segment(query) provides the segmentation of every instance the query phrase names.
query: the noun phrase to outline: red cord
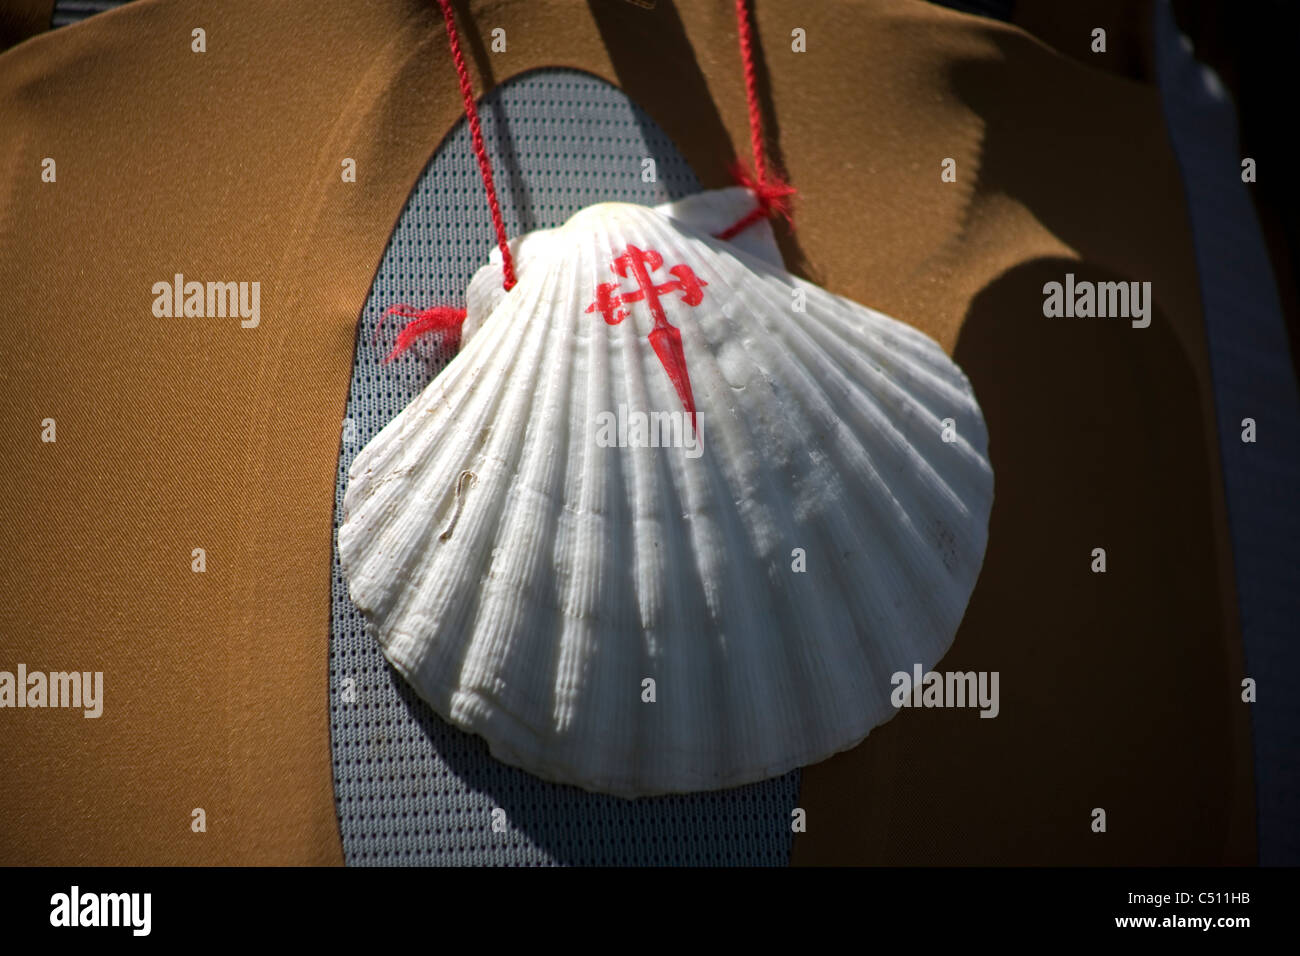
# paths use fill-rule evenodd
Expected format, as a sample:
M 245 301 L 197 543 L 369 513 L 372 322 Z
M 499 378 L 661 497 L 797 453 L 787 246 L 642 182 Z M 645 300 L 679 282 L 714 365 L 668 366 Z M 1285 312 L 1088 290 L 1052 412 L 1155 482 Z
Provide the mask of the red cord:
M 466 114 L 481 175 L 486 191 L 492 219 L 503 260 L 504 288 L 508 291 L 513 288 L 517 281 L 488 156 L 486 151 L 467 67 L 462 54 L 450 0 L 438 0 L 445 22 L 451 51 L 457 72 Z
M 736 0 L 736 9 L 739 43 L 743 64 L 751 139 L 751 144 L 757 181 L 761 184 L 767 182 L 767 169 L 763 146 L 763 136 L 761 110 L 758 96 L 756 72 L 753 55 L 751 29 L 747 0 Z
M 489 160 L 483 138 L 468 71 L 461 49 L 450 0 L 438 0 L 443 15 L 475 153 L 488 200 L 491 216 L 503 262 L 503 287 L 508 291 L 514 287 L 517 281 Z M 399 304 L 386 309 L 375 328 L 376 339 L 386 318 L 390 315 L 411 319 L 399 333 L 395 346 L 384 360 L 385 365 L 409 349 L 420 336 L 430 333 L 441 332 L 447 345 L 454 350 L 459 344 L 461 327 L 466 317 L 466 310 L 442 306 L 437 306 L 422 310 L 406 304 Z
M 756 208 L 715 236 L 725 241 L 775 213 L 790 219 L 789 197 L 796 191 L 780 176 L 770 177 L 763 146 L 764 142 L 762 119 L 752 41 L 752 31 L 747 0 L 736 0 L 735 4 L 747 102 L 755 176 L 750 176 L 740 163 L 733 167 L 733 177 L 755 194 Z M 476 156 L 487 196 L 491 215 L 503 261 L 503 286 L 509 292 L 517 281 L 488 156 L 485 147 L 468 71 L 460 46 L 451 0 L 438 0 L 444 19 Z M 434 307 L 422 310 L 401 303 L 386 310 L 376 328 L 376 335 L 389 314 L 412 319 L 400 332 L 395 346 L 384 362 L 390 361 L 410 348 L 419 336 L 433 332 L 442 332 L 453 349 L 458 343 L 466 310 L 447 307 Z
M 774 213 L 780 214 L 789 220 L 791 214 L 788 199 L 796 191 L 780 177 L 770 177 L 765 155 L 761 111 L 752 41 L 752 29 L 747 0 L 735 0 L 739 43 L 743 66 L 755 177 L 750 177 L 741 166 L 733 167 L 733 175 L 739 183 L 751 189 L 755 194 L 757 205 L 751 212 L 714 236 L 726 240 Z

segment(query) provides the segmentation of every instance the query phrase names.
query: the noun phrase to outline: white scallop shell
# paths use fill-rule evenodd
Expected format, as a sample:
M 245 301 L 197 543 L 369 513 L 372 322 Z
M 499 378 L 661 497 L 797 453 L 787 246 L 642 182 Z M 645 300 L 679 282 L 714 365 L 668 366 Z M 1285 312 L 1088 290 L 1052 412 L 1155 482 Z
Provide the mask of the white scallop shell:
M 774 776 L 849 748 L 893 714 L 891 675 L 935 665 L 952 641 L 983 561 L 993 491 L 985 427 L 969 382 L 935 342 L 908 326 L 786 274 L 764 223 L 728 243 L 709 235 L 749 208 L 744 191 L 724 190 L 658 209 L 612 202 L 586 208 L 562 226 L 515 242 L 519 284 L 507 294 L 492 263 L 471 284 L 463 350 L 358 456 L 350 472 L 338 544 L 351 593 L 394 667 L 446 720 L 487 739 L 494 756 L 544 778 L 625 796 L 724 788 Z M 679 329 L 702 442 L 698 448 L 606 447 L 610 412 L 683 412 L 683 401 L 647 337 L 654 325 L 645 301 L 623 304 L 629 316 L 615 325 L 589 310 L 600 282 L 638 288 L 610 268 L 630 244 L 663 257 L 652 281 L 671 282 L 670 267 L 683 264 L 707 284 L 694 307 L 675 289 L 660 296 L 668 322 Z

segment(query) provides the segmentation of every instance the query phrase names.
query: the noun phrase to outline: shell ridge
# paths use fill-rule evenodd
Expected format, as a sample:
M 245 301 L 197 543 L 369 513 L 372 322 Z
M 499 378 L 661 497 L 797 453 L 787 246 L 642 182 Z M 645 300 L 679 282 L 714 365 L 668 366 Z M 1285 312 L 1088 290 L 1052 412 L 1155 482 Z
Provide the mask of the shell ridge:
M 455 477 L 445 467 L 441 476 L 434 466 L 442 459 L 437 455 L 420 455 L 421 439 L 444 428 L 443 415 L 436 412 L 423 419 L 421 429 L 407 437 L 400 428 L 388 436 L 393 448 L 387 457 L 393 466 L 351 509 L 345 507 L 345 523 L 339 533 L 340 560 L 349 578 L 350 595 L 359 608 L 383 618 L 400 617 L 401 595 L 392 593 L 399 587 L 410 597 L 412 591 L 403 575 L 387 570 L 386 565 L 394 563 L 394 552 L 408 560 L 425 547 L 432 530 L 415 521 L 417 514 L 430 515 L 434 524 L 443 518 L 454 493 Z M 477 407 L 480 422 L 490 419 L 500 397 L 485 391 L 464 404 L 472 415 Z M 512 350 L 504 349 L 493 360 L 510 361 Z M 397 561 L 397 571 L 404 572 L 408 561 Z M 442 488 L 442 495 L 429 494 L 429 488 Z M 418 635 L 406 634 L 407 640 L 414 640 Z M 471 435 L 476 429 L 472 428 L 463 434 Z
M 814 431 L 820 430 L 824 438 L 817 444 L 826 450 L 827 459 L 838 463 L 838 475 L 859 477 L 854 494 L 835 477 L 832 485 L 843 489 L 839 500 L 869 502 L 883 501 L 899 511 L 902 522 L 881 522 L 868 504 L 856 509 L 859 518 L 851 528 L 873 527 L 882 538 L 862 541 L 864 549 L 882 540 L 892 544 L 894 554 L 906 555 L 920 551 L 924 539 L 911 523 L 909 513 L 859 437 L 859 431 L 843 424 L 819 373 L 826 373 L 825 362 L 820 370 L 809 367 L 808 358 L 820 358 L 820 349 L 805 336 L 799 323 L 791 321 L 784 343 L 786 348 L 774 351 L 773 359 L 780 364 L 772 371 L 783 383 L 782 392 L 787 401 L 801 405 Z M 907 575 L 900 575 L 896 567 L 882 569 L 884 589 L 894 594 L 902 591 L 913 598 L 909 603 L 928 615 L 931 605 L 926 596 L 915 593 L 912 582 L 918 576 L 912 567 Z M 877 426 L 889 427 L 889 422 L 875 420 L 862 430 L 870 435 Z M 891 626 L 901 628 L 897 613 L 892 610 L 887 620 Z M 754 294 L 748 286 L 737 294 L 743 300 Z M 934 620 L 934 624 L 942 627 L 942 620 Z M 852 395 L 852 386 L 843 390 Z
M 635 507 L 626 494 L 629 464 L 619 450 L 597 442 L 598 417 L 613 405 L 620 378 L 616 352 L 606 339 L 609 332 L 628 334 L 629 325 L 607 328 L 598 313 L 578 312 L 577 319 L 583 331 L 583 349 L 594 371 L 574 394 L 583 411 L 572 419 L 580 424 L 578 468 L 580 494 L 573 502 L 576 512 L 597 515 L 599 520 L 574 520 L 571 531 L 574 550 L 585 550 L 591 559 L 580 564 L 564 602 L 566 613 L 557 621 L 562 641 L 573 653 L 554 678 L 558 717 L 562 714 L 567 735 L 563 748 L 567 773 L 574 779 L 608 780 L 608 768 L 618 766 L 617 753 L 626 753 L 637 732 L 635 709 L 639 704 L 640 687 L 637 678 L 643 643 L 637 628 L 636 574 L 634 540 L 630 530 Z M 599 239 L 577 246 L 578 268 L 570 273 L 572 301 L 586 304 L 605 266 L 598 251 L 606 246 Z M 592 475 L 600 475 L 599 487 L 588 487 Z M 636 768 L 624 762 L 624 776 L 635 773 Z M 580 588 L 582 574 L 591 582 Z M 603 614 L 596 613 L 604 596 Z
M 845 368 L 848 351 L 843 349 L 838 361 L 830 350 L 819 346 L 815 323 L 792 322 L 786 338 L 790 358 L 798 356 L 807 374 L 805 379 L 827 399 L 825 420 L 839 434 L 852 434 L 859 445 L 862 434 L 873 434 L 885 440 L 879 447 L 889 454 L 889 463 L 881 462 L 881 469 L 896 479 L 886 483 L 893 499 L 911 515 L 937 503 L 945 509 L 948 527 L 963 528 L 971 512 L 965 500 L 973 495 L 981 502 L 991 497 L 988 479 L 992 476 L 985 459 L 964 442 L 941 442 L 941 422 L 935 418 L 922 428 L 909 392 L 867 363 L 858 365 L 859 377 Z M 916 472 L 925 480 L 917 485 L 934 491 L 923 500 L 907 491 L 912 482 L 896 480 Z M 948 481 L 948 474 L 969 475 L 973 482 L 967 488 L 953 488 Z M 830 403 L 831 390 L 843 401 Z M 831 448 L 838 451 L 841 443 L 832 441 Z
M 772 625 L 782 619 L 769 588 L 749 588 L 755 579 L 769 581 L 780 542 L 794 534 L 793 516 L 763 503 L 783 496 L 771 469 L 764 467 L 758 452 L 776 450 L 758 439 L 743 416 L 728 414 L 726 398 L 750 405 L 753 395 L 735 396 L 729 376 L 723 371 L 720 350 L 727 347 L 730 364 L 744 362 L 747 382 L 763 374 L 753 355 L 737 344 L 745 339 L 746 329 L 726 308 L 728 290 L 734 291 L 715 251 L 686 239 L 680 246 L 696 245 L 699 268 L 712 285 L 704 294 L 718 300 L 711 320 L 694 321 L 694 312 L 682 320 L 683 340 L 696 372 L 701 403 L 714 406 L 713 417 L 702 419 L 706 445 L 702 459 L 709 481 L 707 491 L 722 539 L 747 541 L 755 557 L 742 562 L 735 547 L 721 564 L 720 594 L 750 594 L 749 599 L 721 609 L 715 620 L 727 642 L 728 660 L 720 673 L 737 677 L 725 686 L 731 710 L 745 714 L 736 724 L 743 730 L 739 739 L 720 739 L 721 751 L 743 766 L 768 757 L 764 742 L 804 723 L 794 704 L 798 690 L 808 688 L 808 675 L 803 669 L 771 666 L 774 660 L 803 663 L 789 645 L 800 638 Z M 651 222 L 646 225 L 659 245 L 673 247 L 675 237 L 664 222 Z M 779 450 L 788 455 L 788 442 Z
M 638 693 L 632 768 L 625 786 L 643 787 L 656 773 L 665 774 L 673 753 L 689 753 L 690 729 L 717 725 L 716 715 L 701 707 L 711 651 L 709 641 L 692 641 L 687 633 L 685 607 L 700 608 L 702 595 L 687 586 L 681 575 L 666 573 L 669 567 L 680 567 L 691 555 L 682 553 L 690 547 L 681 520 L 684 507 L 674 470 L 676 452 L 634 445 L 617 450 L 630 463 L 625 473 L 633 504 L 632 540 L 636 566 L 637 622 L 641 628 L 640 653 L 643 676 L 655 680 L 655 704 L 642 702 Z M 599 333 L 617 335 L 624 376 L 624 398 L 628 412 L 648 412 L 653 406 L 646 375 L 663 374 L 661 368 L 647 370 L 640 357 L 639 336 L 627 321 L 614 328 L 592 323 Z M 606 410 L 618 414 L 617 401 L 612 397 Z M 613 246 L 612 236 L 606 233 L 608 245 Z
M 856 336 L 841 326 L 839 318 L 823 307 L 808 309 L 808 321 L 802 324 L 804 331 L 820 342 L 825 353 L 831 355 L 833 346 L 840 345 L 842 371 L 871 392 L 871 382 L 879 383 L 897 401 L 910 401 L 927 412 L 936 427 L 944 417 L 954 417 L 959 423 L 956 444 L 973 456 L 983 458 L 986 453 L 986 434 L 968 380 L 936 345 L 934 349 L 946 365 L 916 367 L 910 363 L 889 361 L 886 350 L 872 340 L 873 335 L 861 329 Z
M 527 330 L 518 348 L 515 361 L 496 377 L 480 379 L 480 387 L 505 396 L 494 427 L 482 447 L 473 453 L 472 466 L 488 473 L 475 509 L 468 512 L 472 532 L 469 543 L 481 554 L 476 569 L 479 581 L 473 600 L 464 602 L 464 629 L 473 633 L 458 664 L 459 686 L 474 690 L 482 700 L 501 702 L 501 676 L 493 665 L 499 658 L 498 615 L 511 609 L 500 604 L 514 605 L 508 588 L 498 586 L 513 571 L 508 562 L 517 542 L 503 538 L 517 510 L 509 506 L 517 494 L 522 459 L 528 445 L 529 415 L 543 368 L 536 358 L 552 337 L 562 336 L 564 331 L 549 321 L 542 304 L 554 283 L 553 274 L 530 270 L 529 280 L 521 280 L 511 293 L 512 312 L 501 312 L 501 317 Z M 492 335 L 483 334 L 483 341 L 490 347 Z
M 755 444 L 744 423 L 720 410 L 709 411 L 729 388 L 716 362 L 712 343 L 700 328 L 702 311 L 671 306 L 673 323 L 678 326 L 693 373 L 691 377 L 707 445 L 701 458 L 689 462 L 673 456 L 674 474 L 680 476 L 685 492 L 692 560 L 706 591 L 706 605 L 714 634 L 708 639 L 716 648 L 710 659 L 713 711 L 733 715 L 731 720 L 711 720 L 705 743 L 694 742 L 689 759 L 718 769 L 713 772 L 730 775 L 735 765 L 753 765 L 763 740 L 779 732 L 779 710 L 786 696 L 775 689 L 780 675 L 764 665 L 763 649 L 779 651 L 778 638 L 767 626 L 763 608 L 769 599 L 765 592 L 750 595 L 750 600 L 737 600 L 757 568 L 739 559 L 727 542 L 751 540 L 750 528 L 734 499 L 734 492 L 754 483 L 756 469 L 752 449 Z M 700 251 L 651 211 L 633 224 L 643 237 L 645 246 L 665 252 L 665 267 L 683 260 L 707 282 L 718 281 L 705 259 L 689 254 Z M 665 376 L 652 350 L 643 347 L 637 353 L 645 377 L 658 385 L 658 403 L 662 409 L 681 405 L 673 390 L 663 386 Z M 699 765 L 690 772 L 705 773 Z
M 530 300 L 515 311 L 514 320 L 542 330 L 519 355 L 520 369 L 492 386 L 516 394 L 523 436 L 512 468 L 501 478 L 504 500 L 495 524 L 483 530 L 484 539 L 491 538 L 491 558 L 471 627 L 478 637 L 463 661 L 459 685 L 477 691 L 481 703 L 501 705 L 542 738 L 549 727 L 550 696 L 540 688 L 531 692 L 527 675 L 552 665 L 554 648 L 546 646 L 545 634 L 531 623 L 557 610 L 552 581 L 554 567 L 549 550 L 561 505 L 554 500 L 562 491 L 565 469 L 559 458 L 568 440 L 567 386 L 572 377 L 572 355 L 555 345 L 572 334 L 572 319 L 553 314 L 543 306 L 554 297 L 558 274 L 547 273 Z
M 825 705 L 832 707 L 845 700 L 852 700 L 852 691 L 867 680 L 869 663 L 854 644 L 841 643 L 828 654 L 826 636 L 835 634 L 833 623 L 828 617 L 838 605 L 834 599 L 824 600 L 821 575 L 811 577 L 813 596 L 782 619 L 784 639 L 780 643 L 792 677 L 786 686 L 805 691 L 805 698 L 816 702 L 810 714 L 817 718 L 813 727 L 806 726 L 810 715 L 789 712 L 782 717 L 803 730 L 807 747 L 828 734 Z M 749 342 L 746 354 L 765 390 L 761 399 L 747 395 L 737 401 L 755 400 L 784 421 L 777 434 L 785 436 L 783 481 L 778 487 L 772 467 L 757 468 L 762 489 L 789 502 L 798 499 L 795 481 L 816 466 L 805 439 L 811 424 L 801 403 L 790 401 L 788 386 L 777 393 L 773 383 L 774 368 L 779 365 L 775 336 L 768 336 L 765 329 L 755 329 L 757 336 L 750 336 L 741 325 L 739 311 L 753 315 L 753 287 L 718 280 L 737 305 L 729 319 L 736 328 L 731 334 Z M 818 521 L 809 521 L 791 507 L 783 518 L 775 510 L 768 518 L 778 526 L 776 537 L 790 543 L 811 543 Z M 783 567 L 778 551 L 773 547 L 768 566 L 761 569 L 770 576 L 774 567 Z M 774 602 L 768 602 L 770 614 L 781 617 Z M 793 708 L 794 698 L 791 692 L 784 703 Z M 822 636 L 822 641 L 809 641 L 809 634 Z M 762 445 L 764 453 L 772 451 L 770 442 Z M 822 504 L 816 515 L 826 513 Z M 752 444 L 760 445 L 751 435 Z M 782 580 L 788 575 L 778 572 Z
M 898 389 L 891 393 L 896 407 L 890 409 L 878 389 L 892 387 L 887 378 L 873 375 L 870 384 L 860 384 L 833 361 L 826 361 L 809 371 L 824 393 L 831 387 L 839 393 L 836 432 L 842 436 L 848 433 L 859 446 L 863 434 L 875 434 L 879 471 L 891 477 L 887 484 L 891 496 L 909 518 L 936 509 L 943 529 L 926 528 L 922 538 L 929 541 L 931 555 L 940 557 L 928 535 L 934 533 L 946 541 L 949 534 L 962 546 L 964 560 L 977 563 L 982 550 L 976 535 L 965 537 L 961 529 L 969 527 L 971 496 L 981 502 L 990 497 L 987 479 L 992 475 L 983 459 L 967 446 L 941 441 L 941 423 L 934 419 L 927 428 L 915 427 L 910 436 L 903 428 L 914 415 L 907 414 L 907 392 Z M 793 350 L 816 360 L 826 354 L 815 348 L 800 349 L 794 341 L 807 330 L 801 329 L 789 340 Z M 948 475 L 967 476 L 972 480 L 967 488 L 954 488 L 948 481 Z M 945 553 L 942 571 L 953 572 Z M 838 450 L 842 443 L 836 442 L 831 446 Z M 919 477 L 920 481 L 907 480 L 909 476 Z
M 604 583 L 600 569 L 614 567 L 616 557 L 610 523 L 612 479 L 603 465 L 617 465 L 607 451 L 594 442 L 594 416 L 609 395 L 611 375 L 610 356 L 598 337 L 585 328 L 575 343 L 586 364 L 586 379 L 575 375 L 571 421 L 580 427 L 570 435 L 569 462 L 575 470 L 566 484 L 566 504 L 556 533 L 555 552 L 558 559 L 571 555 L 569 577 L 556 580 L 560 611 L 554 625 L 559 647 L 556 668 L 550 679 L 553 690 L 552 721 L 557 733 L 558 752 L 549 761 L 554 771 L 567 776 L 580 772 L 597 758 L 592 752 L 604 746 L 598 732 L 587 752 L 575 744 L 579 704 L 591 690 L 591 678 L 601 665 L 598 636 L 610 623 L 599 616 L 595 608 Z M 597 265 L 580 259 L 580 273 L 595 272 Z M 610 695 L 615 689 L 606 687 L 603 692 Z
M 893 363 L 898 367 L 887 369 L 861 342 L 844 339 L 826 324 L 827 309 L 809 308 L 806 321 L 800 322 L 790 313 L 789 344 L 817 360 L 813 378 L 824 391 L 827 384 L 821 372 L 833 376 L 839 393 L 863 395 L 876 406 L 882 420 L 907 443 L 922 435 L 927 439 L 941 434 L 943 416 L 906 386 L 913 371 L 901 363 Z M 969 391 L 959 390 L 956 384 L 940 377 L 928 375 L 924 378 L 911 378 L 912 383 L 925 387 L 942 385 L 944 400 L 950 404 L 940 409 L 967 422 L 978 417 L 978 410 Z M 965 428 L 959 427 L 956 441 L 935 449 L 933 443 L 915 445 L 919 453 L 928 449 L 941 451 L 944 464 L 950 462 L 953 451 L 966 455 L 971 462 L 982 461 L 984 456 L 967 438 Z M 933 477 L 947 485 L 947 481 L 932 458 L 923 454 Z M 960 373 L 935 344 L 931 343 L 952 371 Z M 902 411 L 891 415 L 884 405 L 886 401 Z M 924 416 L 907 412 L 908 406 L 925 412 Z
M 447 410 L 461 408 L 466 399 L 466 393 L 473 391 L 473 382 L 482 367 L 479 352 L 488 352 L 488 361 L 494 356 L 491 351 L 470 343 L 462 348 L 432 380 L 424 387 L 419 395 L 377 433 L 355 458 L 349 470 L 349 486 L 345 496 L 345 507 L 353 497 L 353 486 L 359 484 L 361 491 L 368 488 L 369 482 L 359 480 L 391 463 L 391 455 L 400 453 L 405 440 L 413 427 L 419 427 L 421 418 L 440 404 Z
M 409 453 L 419 459 L 419 482 L 406 496 L 409 523 L 420 528 L 425 544 L 423 568 L 410 579 L 401 597 L 388 608 L 385 618 L 394 622 L 388 639 L 379 640 L 390 660 L 399 655 L 418 678 L 417 685 L 432 683 L 444 668 L 459 673 L 471 651 L 469 630 L 482 593 L 481 587 L 463 588 L 462 581 L 483 581 L 492 552 L 481 547 L 484 534 L 499 520 L 503 502 L 500 462 L 482 446 L 497 447 L 506 429 L 493 424 L 509 421 L 510 391 L 500 388 L 483 386 L 479 418 L 469 423 L 459 422 L 445 411 L 435 412 L 414 432 Z M 507 380 L 515 375 L 531 339 L 545 331 L 527 327 L 503 330 L 510 339 L 495 350 L 484 349 L 483 363 L 474 374 L 475 381 Z M 467 470 L 477 477 L 473 488 L 467 492 L 453 535 L 439 541 L 453 502 L 460 475 Z M 537 294 L 533 285 L 515 287 L 521 298 Z

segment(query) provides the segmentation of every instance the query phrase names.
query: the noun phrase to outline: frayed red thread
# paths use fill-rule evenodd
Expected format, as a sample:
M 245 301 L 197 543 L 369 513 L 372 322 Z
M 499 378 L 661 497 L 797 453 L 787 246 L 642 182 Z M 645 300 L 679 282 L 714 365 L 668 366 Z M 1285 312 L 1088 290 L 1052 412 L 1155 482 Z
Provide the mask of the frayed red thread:
M 714 236 L 724 240 L 730 239 L 748 227 L 773 215 L 781 215 L 792 225 L 790 199 L 796 191 L 779 176 L 770 176 L 765 154 L 762 119 L 752 41 L 752 31 L 747 0 L 735 0 L 739 43 L 742 60 L 755 175 L 751 176 L 739 162 L 732 168 L 733 179 L 754 191 L 758 205 L 754 210 Z
M 393 349 L 384 360 L 385 365 L 412 347 L 417 339 L 425 334 L 440 332 L 444 334 L 444 343 L 453 351 L 459 347 L 461 328 L 466 317 L 466 310 L 443 306 L 438 306 L 420 310 L 404 303 L 389 307 L 381 316 L 375 328 L 376 338 L 389 315 L 412 319 L 400 331 Z

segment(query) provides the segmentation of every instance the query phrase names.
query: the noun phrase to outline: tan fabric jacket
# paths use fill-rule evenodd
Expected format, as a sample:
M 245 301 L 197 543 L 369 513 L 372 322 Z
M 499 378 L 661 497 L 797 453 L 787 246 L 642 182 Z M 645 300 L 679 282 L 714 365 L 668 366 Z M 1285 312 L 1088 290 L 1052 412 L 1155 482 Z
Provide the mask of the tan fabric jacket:
M 103 671 L 104 713 L 0 709 L 0 863 L 336 863 L 342 860 L 332 788 L 327 681 L 332 494 L 358 314 L 407 194 L 461 109 L 440 17 L 432 1 L 144 0 L 68 28 L 27 38 L 0 56 L 0 436 L 8 496 L 0 531 L 0 668 Z M 917 325 L 951 351 L 970 375 L 988 420 L 997 491 L 985 568 L 945 669 L 1000 671 L 1001 716 L 981 721 L 970 711 L 912 711 L 876 730 L 859 748 L 804 771 L 800 799 L 809 827 L 794 840 L 794 862 L 1225 863 L 1255 859 L 1250 740 L 1210 382 L 1187 212 L 1153 88 L 1058 53 L 1019 29 L 910 0 L 816 3 L 764 0 L 756 6 L 774 151 L 800 191 L 796 231 L 781 236 L 788 264 L 823 286 Z M 459 11 L 478 91 L 539 66 L 582 68 L 619 86 L 673 137 L 707 187 L 726 185 L 728 164 L 749 147 L 731 4 L 470 0 Z M 1065 276 L 1151 281 L 1157 309 L 1147 330 L 1116 320 L 1044 318 L 1042 286 Z M 155 317 L 153 286 L 180 273 L 195 280 L 260 281 L 260 320 Z M 48 22 L 48 2 L 0 21 L 7 43 Z M 508 30 L 508 53 L 490 54 L 485 41 L 497 25 Z M 1107 549 L 1108 573 L 1090 572 L 1095 547 Z M 793 28 L 806 30 L 807 53 L 791 52 Z M 357 183 L 341 181 L 341 161 L 356 159 Z M 1095 807 L 1107 809 L 1107 833 L 1092 832 Z M 956 160 L 957 182 L 941 182 L 943 159 Z M 191 51 L 194 29 L 206 31 L 206 53 Z M 57 441 L 41 441 L 44 420 L 56 420 Z M 195 807 L 206 811 L 206 833 L 191 829 Z M 194 548 L 206 551 L 206 572 L 192 571 Z

